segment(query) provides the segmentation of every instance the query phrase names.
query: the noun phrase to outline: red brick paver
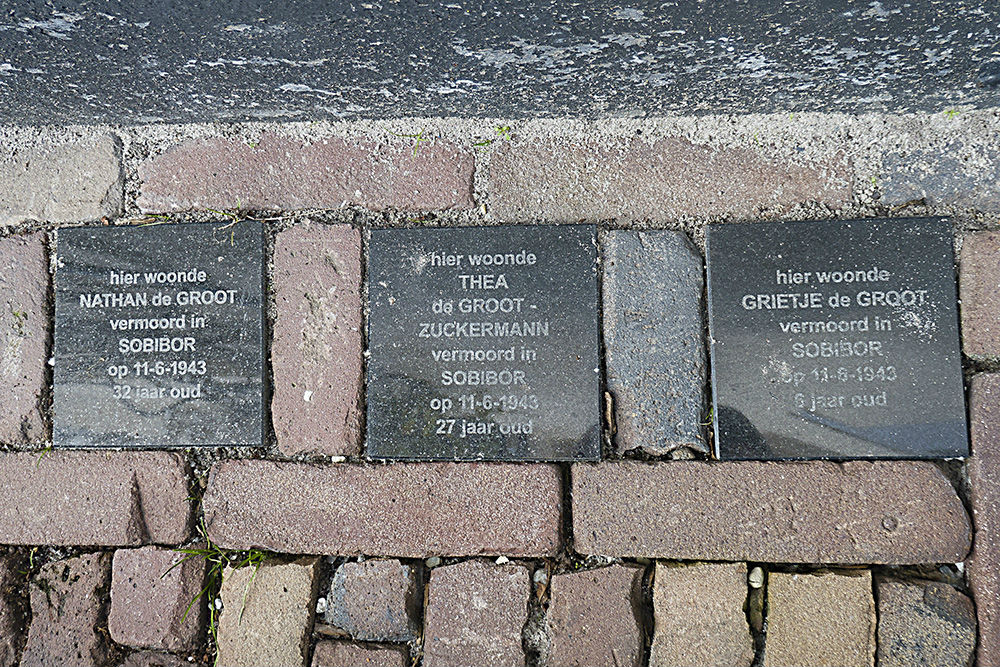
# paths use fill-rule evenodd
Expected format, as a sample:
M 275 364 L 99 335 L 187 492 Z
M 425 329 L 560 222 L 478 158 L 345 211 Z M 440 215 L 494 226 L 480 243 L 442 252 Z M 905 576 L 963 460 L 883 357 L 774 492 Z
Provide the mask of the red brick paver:
M 671 137 L 648 143 L 644 139 L 576 142 L 549 140 L 533 144 L 506 144 L 493 156 L 488 178 L 491 213 L 500 220 L 513 222 L 543 219 L 554 222 L 615 219 L 632 221 L 677 219 L 683 216 L 753 218 L 764 212 L 780 212 L 800 203 L 813 202 L 837 208 L 850 202 L 852 194 L 849 162 L 842 156 L 833 156 L 822 163 L 804 165 L 774 160 L 744 148 L 718 148 L 695 144 L 681 137 Z
M 521 635 L 526 618 L 531 586 L 528 571 L 522 566 L 512 565 L 498 566 L 484 561 L 467 561 L 459 564 L 433 569 L 429 579 L 425 621 L 423 666 L 428 667 L 466 667 L 473 665 L 484 667 L 511 667 L 524 664 Z
M 180 562 L 185 555 L 169 549 L 148 547 L 139 549 L 117 550 L 113 559 L 109 633 L 117 643 L 131 647 L 173 650 L 192 650 L 197 647 L 203 622 L 204 604 L 194 604 L 188 612 L 188 606 L 204 586 L 206 562 L 197 557 Z
M 350 204 L 372 209 L 430 210 L 472 207 L 472 178 L 475 159 L 470 151 L 440 140 L 423 144 L 415 151 L 407 140 L 388 136 L 384 141 L 354 140 L 332 137 L 308 143 L 269 132 L 252 145 L 239 140 L 220 137 L 188 140 L 140 166 L 139 175 L 143 182 L 138 204 L 143 211 L 156 212 L 238 208 L 276 210 L 319 208 L 334 209 Z
M 971 528 L 964 506 L 947 478 L 931 463 L 902 461 L 833 463 L 820 461 L 797 463 L 679 461 L 654 464 L 631 462 L 574 465 L 572 470 L 573 528 L 576 549 L 582 553 L 621 556 L 648 556 L 674 559 L 771 562 L 908 564 L 963 561 L 970 548 Z
M 343 464 L 324 466 L 234 459 L 215 465 L 203 503 L 210 537 L 223 547 L 242 549 L 254 546 L 290 553 L 424 557 L 436 555 L 478 555 L 547 556 L 558 551 L 561 486 L 559 468 L 548 465 L 427 463 L 382 466 Z
M 20 667 L 51 667 L 55 665 L 73 665 L 77 666 L 104 665 L 109 653 L 109 644 L 104 633 L 99 631 L 110 578 L 111 553 L 96 553 L 49 563 L 43 566 L 31 585 L 30 592 L 32 619 Z
M 271 354 L 274 380 L 272 415 L 279 448 L 286 456 L 307 452 L 334 455 L 357 455 L 360 447 L 359 393 L 361 388 L 361 245 L 359 232 L 346 225 L 327 226 L 313 224 L 291 228 L 276 235 L 274 258 L 274 297 L 277 310 Z
M 980 232 L 966 235 L 961 252 L 959 281 L 960 289 L 962 332 L 964 350 L 969 356 L 983 358 L 1000 358 L 1000 232 Z
M 0 408 L 0 442 L 11 443 L 42 440 L 46 437 L 39 402 L 44 390 L 47 355 L 46 344 L 50 330 L 47 297 L 49 281 L 44 232 L 24 236 L 13 236 L 0 240 L 0 344 L 3 353 L 0 374 L 5 399 Z
M 553 576 L 550 587 L 551 596 L 546 618 L 550 643 L 548 662 L 552 667 L 590 667 L 596 665 L 617 665 L 621 667 L 638 667 L 642 656 L 642 634 L 638 624 L 637 610 L 641 603 L 642 568 L 615 565 L 608 568 Z
M 0 504 L 0 543 L 26 545 L 136 546 L 149 543 L 173 545 L 183 542 L 188 537 L 192 509 L 184 460 L 180 455 L 163 452 L 80 452 L 55 451 L 47 453 L 0 453 L 0 488 L 4 489 L 4 502 Z
M 979 626 L 978 665 L 1000 665 L 1000 374 L 982 374 L 973 378 L 970 391 L 970 419 L 972 447 L 972 456 L 967 466 L 971 489 L 971 502 L 976 530 L 974 551 L 968 565 L 968 579 L 974 595 Z

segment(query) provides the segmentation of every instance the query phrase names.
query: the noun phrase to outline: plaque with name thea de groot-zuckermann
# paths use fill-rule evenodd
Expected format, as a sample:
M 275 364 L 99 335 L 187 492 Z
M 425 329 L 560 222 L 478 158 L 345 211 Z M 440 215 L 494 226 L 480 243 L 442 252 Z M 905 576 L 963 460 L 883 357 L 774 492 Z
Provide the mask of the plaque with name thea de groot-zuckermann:
M 723 459 L 876 458 L 943 458 L 969 455 L 960 350 L 952 231 L 947 219 L 888 219 L 880 220 L 710 225 L 706 240 L 716 454 Z
M 369 286 L 367 412 L 368 456 L 373 458 L 443 460 L 579 460 L 600 458 L 600 438 L 596 229 L 592 226 L 569 225 L 490 228 L 437 228 L 372 230 L 369 258 Z
M 171 224 L 136 226 L 70 228 L 58 231 L 55 280 L 54 445 L 61 447 L 164 447 L 261 445 L 264 425 L 263 294 L 263 230 L 259 222 L 243 221 L 233 224 Z

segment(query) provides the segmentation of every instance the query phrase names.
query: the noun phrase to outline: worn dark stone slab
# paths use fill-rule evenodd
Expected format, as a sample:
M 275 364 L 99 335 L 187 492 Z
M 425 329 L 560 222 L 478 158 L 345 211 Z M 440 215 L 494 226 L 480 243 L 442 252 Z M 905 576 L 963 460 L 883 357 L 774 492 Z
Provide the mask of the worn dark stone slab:
M 704 416 L 706 369 L 702 300 L 703 286 L 702 259 L 683 233 L 664 230 L 641 232 L 620 230 L 610 232 L 603 238 L 603 307 L 605 352 L 609 389 L 615 400 L 616 446 L 620 453 L 637 448 L 658 456 L 682 446 L 704 451 L 708 450 L 701 424 Z
M 5 122 L 41 124 L 186 122 L 452 116 L 475 118 L 559 116 L 622 117 L 685 113 L 729 113 L 831 110 L 846 114 L 889 110 L 937 112 L 974 106 L 996 108 L 1000 69 L 995 45 L 1000 9 L 992 0 L 860 3 L 850 0 L 761 0 L 751 3 L 676 0 L 665 10 L 651 3 L 561 2 L 554 0 L 430 3 L 334 3 L 312 0 L 289 3 L 166 3 L 147 0 L 110 5 L 96 0 L 79 0 L 67 6 L 36 0 L 8 0 L 0 20 L 0 102 Z
M 582 460 L 600 457 L 599 379 L 595 227 L 591 226 L 527 226 L 523 227 L 386 230 L 372 231 L 369 265 L 368 455 L 373 458 L 448 460 Z
M 885 204 L 898 206 L 914 200 L 923 199 L 930 205 L 946 205 L 958 208 L 971 208 L 992 212 L 1000 210 L 1000 151 L 971 143 L 956 141 L 934 149 L 924 148 L 904 153 L 894 149 L 887 152 L 883 159 L 883 174 L 878 184 Z
M 968 444 L 958 330 L 954 257 L 951 227 L 943 218 L 727 225 L 709 227 L 707 239 L 708 285 L 716 455 L 725 459 L 861 458 L 931 458 L 967 456 Z
M 242 222 L 234 225 L 192 224 L 64 229 L 59 232 L 55 286 L 54 445 L 65 447 L 121 446 L 128 447 L 179 447 L 213 445 L 260 445 L 263 437 L 263 229 L 258 223 Z

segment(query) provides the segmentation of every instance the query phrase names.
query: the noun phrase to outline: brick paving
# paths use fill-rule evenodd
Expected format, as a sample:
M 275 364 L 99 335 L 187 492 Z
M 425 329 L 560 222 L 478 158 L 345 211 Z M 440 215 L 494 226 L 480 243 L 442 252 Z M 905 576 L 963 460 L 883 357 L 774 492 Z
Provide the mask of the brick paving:
M 844 462 L 769 463 L 744 461 L 711 463 L 680 461 L 654 464 L 635 462 L 574 465 L 572 471 L 573 531 L 576 548 L 583 553 L 616 556 L 643 556 L 675 559 L 772 562 L 912 564 L 934 562 L 961 562 L 971 546 L 971 527 L 964 506 L 948 479 L 933 464 L 902 461 L 886 462 Z
M 107 452 L 53 451 L 42 453 L 0 453 L 0 488 L 6 489 L 5 500 L 0 506 L 0 543 L 30 545 L 35 544 L 97 546 L 136 546 L 149 543 L 178 544 L 189 535 L 191 511 L 186 465 L 181 455 L 163 452 Z
M 691 565 L 657 563 L 655 570 L 653 597 L 654 624 L 649 663 L 650 667 L 694 667 L 702 665 L 730 665 L 736 667 L 749 667 L 754 658 L 754 645 L 744 608 L 747 603 L 747 568 L 745 563 L 702 563 Z
M 542 219 L 553 222 L 574 222 L 579 220 L 668 221 L 688 216 L 709 218 L 723 215 L 743 219 L 786 210 L 799 203 L 818 203 L 835 208 L 851 200 L 850 166 L 845 156 L 833 155 L 818 164 L 801 164 L 774 160 L 746 148 L 719 148 L 697 144 L 677 136 L 648 142 L 641 139 L 606 141 L 555 142 L 551 141 L 505 145 L 493 158 L 488 177 L 492 214 L 507 223 Z
M 189 140 L 143 163 L 138 173 L 143 185 L 137 203 L 144 212 L 169 212 L 211 208 L 222 209 L 284 210 L 317 208 L 336 209 L 352 204 L 376 210 L 395 209 L 414 211 L 472 207 L 473 156 L 470 150 L 437 140 L 422 145 L 415 151 L 406 139 L 387 136 L 379 142 L 332 137 L 309 143 L 268 132 L 256 142 L 219 138 Z
M 5 389 L 5 399 L 0 407 L 0 441 L 11 443 L 43 440 L 46 435 L 41 403 L 45 391 L 46 377 L 47 342 L 51 335 L 47 298 L 50 283 L 44 233 L 39 232 L 23 236 L 13 236 L 0 240 L 0 306 L 6 311 L 4 317 L 10 325 L 0 327 L 0 347 L 3 351 L 3 362 L 0 366 L 0 379 Z
M 286 455 L 305 453 L 336 455 L 358 455 L 361 443 L 359 401 L 362 378 L 361 284 L 361 241 L 358 231 L 345 225 L 329 226 L 313 224 L 284 231 L 276 236 L 274 255 L 274 296 L 277 312 L 274 326 L 271 353 L 274 381 L 272 412 L 279 449 Z
M 110 636 L 118 643 L 129 647 L 171 650 L 194 650 L 198 645 L 204 623 L 205 606 L 200 604 L 187 608 L 205 585 L 206 562 L 200 558 L 183 559 L 184 555 L 173 550 L 153 547 L 119 550 L 114 553 L 112 569 L 111 601 L 108 625 Z
M 77 665 L 82 667 L 103 665 L 110 656 L 110 646 L 106 636 L 97 629 L 103 621 L 102 615 L 111 573 L 111 554 L 95 553 L 49 563 L 41 568 L 30 587 L 31 623 L 20 665 L 24 667 L 49 667 L 53 665 Z
M 473 560 L 436 568 L 430 574 L 427 591 L 423 666 L 428 667 L 460 667 L 468 665 L 487 667 L 506 667 L 523 664 L 525 659 L 522 647 L 522 629 L 525 623 L 531 587 L 528 571 L 523 567 L 515 565 L 499 565 Z
M 443 555 L 553 556 L 559 546 L 561 481 L 558 467 L 547 465 L 487 464 L 398 464 L 387 466 L 328 465 L 322 466 L 244 460 L 223 462 L 214 468 L 203 503 L 210 537 L 221 546 L 238 549 L 257 547 L 288 553 L 359 555 L 370 554 L 419 558 Z
M 875 667 L 875 643 L 876 613 L 870 572 L 864 571 L 853 575 L 830 574 L 791 574 L 771 572 L 768 583 L 768 627 L 764 659 L 764 667 Z
M 7 390 L 0 423 L 0 665 L 94 664 L 170 667 L 220 656 L 219 664 L 407 665 L 422 654 L 423 664 L 656 665 L 897 665 L 966 665 L 975 646 L 979 667 L 1000 664 L 1000 571 L 998 475 L 1000 234 L 990 218 L 957 216 L 963 347 L 975 370 L 969 400 L 973 455 L 966 464 L 901 461 L 793 463 L 666 461 L 679 446 L 704 459 L 709 443 L 703 426 L 707 388 L 700 252 L 693 245 L 707 220 L 752 220 L 792 214 L 816 220 L 870 202 L 854 190 L 871 175 L 838 148 L 788 161 L 767 149 L 702 138 L 500 142 L 480 152 L 452 136 L 421 144 L 368 130 L 349 138 L 267 130 L 257 141 L 220 136 L 180 139 L 122 141 L 112 136 L 0 149 L 0 225 L 11 229 L 0 244 L 0 379 Z M 373 463 L 363 461 L 364 277 L 366 233 L 378 225 L 552 222 L 611 221 L 601 227 L 605 388 L 615 397 L 603 464 Z M 273 441 L 260 450 L 226 449 L 202 452 L 40 451 L 48 443 L 51 319 L 49 246 L 62 226 L 144 211 L 209 213 L 206 209 L 280 211 L 268 223 Z M 908 147 L 883 157 L 873 196 L 894 205 L 919 195 L 933 205 L 992 212 L 995 151 L 961 165 L 932 150 Z M 268 549 L 264 568 L 226 571 L 217 648 L 197 614 L 179 621 L 205 574 L 200 557 L 161 578 L 180 546 L 191 546 L 201 514 L 210 540 L 238 560 L 237 549 Z M 747 584 L 747 570 L 756 565 L 768 574 Z M 816 572 L 824 564 L 862 569 Z
M 316 559 L 305 559 L 290 563 L 265 562 L 260 568 L 248 567 L 226 570 L 220 595 L 222 608 L 218 623 L 218 653 L 217 666 L 222 667 L 244 667 L 248 665 L 305 666 L 308 652 L 308 638 L 312 625 L 316 595 L 318 563 Z
M 37 221 L 53 223 L 73 223 L 99 220 L 104 217 L 113 218 L 120 213 L 123 201 L 123 173 L 120 141 L 110 134 L 90 139 L 22 148 L 3 146 L 0 155 L 0 228 L 28 221 Z
M 642 656 L 642 633 L 637 612 L 640 603 L 643 569 L 636 567 L 614 565 L 608 568 L 553 576 L 551 584 L 551 597 L 546 617 L 547 630 L 549 637 L 548 663 L 554 667 L 586 667 L 592 665 L 619 665 L 623 667 L 637 667 Z

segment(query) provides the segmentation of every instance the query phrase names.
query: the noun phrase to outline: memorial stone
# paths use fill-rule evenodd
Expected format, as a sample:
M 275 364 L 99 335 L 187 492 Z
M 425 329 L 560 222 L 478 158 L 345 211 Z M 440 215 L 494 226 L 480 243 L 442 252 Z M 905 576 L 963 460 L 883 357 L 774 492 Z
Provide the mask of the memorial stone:
M 373 230 L 369 255 L 369 358 L 367 390 L 368 454 L 370 458 L 425 460 L 592 460 L 600 457 L 600 434 L 596 228 L 592 226 L 570 225 L 491 228 L 440 228 Z
M 264 413 L 263 312 L 263 229 L 259 223 L 244 221 L 232 224 L 173 224 L 62 229 L 58 232 L 55 279 L 54 391 L 54 445 L 58 447 L 176 447 L 237 445 L 260 446 L 263 441 Z
M 959 340 L 952 233 L 949 221 L 940 218 L 712 225 L 707 232 L 708 289 L 716 456 L 723 459 L 892 458 L 939 458 L 968 456 L 968 444 Z

